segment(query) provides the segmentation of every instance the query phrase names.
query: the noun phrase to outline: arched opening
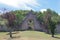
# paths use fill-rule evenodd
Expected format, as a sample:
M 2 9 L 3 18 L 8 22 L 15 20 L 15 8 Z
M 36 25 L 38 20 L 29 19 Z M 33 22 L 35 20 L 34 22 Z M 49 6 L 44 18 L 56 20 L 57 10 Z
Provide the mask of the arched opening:
M 31 18 L 29 21 L 28 19 L 28 30 L 33 30 L 34 26 L 34 22 Z

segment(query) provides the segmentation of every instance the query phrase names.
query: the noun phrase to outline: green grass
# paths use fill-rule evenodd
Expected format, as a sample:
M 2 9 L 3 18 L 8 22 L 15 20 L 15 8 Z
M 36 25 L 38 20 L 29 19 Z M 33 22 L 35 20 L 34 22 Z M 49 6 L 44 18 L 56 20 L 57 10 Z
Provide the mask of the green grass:
M 43 32 L 35 31 L 20 31 L 16 32 L 12 32 L 16 34 L 13 34 L 13 37 L 16 37 L 11 40 L 60 40 L 60 34 L 55 35 L 56 38 L 52 38 L 50 34 L 47 34 Z M 7 36 L 8 32 L 0 32 L 0 39 L 3 40 L 5 40 L 9 39 L 9 35 L 8 34 Z M 4 39 L 4 38 L 5 38 L 6 39 Z

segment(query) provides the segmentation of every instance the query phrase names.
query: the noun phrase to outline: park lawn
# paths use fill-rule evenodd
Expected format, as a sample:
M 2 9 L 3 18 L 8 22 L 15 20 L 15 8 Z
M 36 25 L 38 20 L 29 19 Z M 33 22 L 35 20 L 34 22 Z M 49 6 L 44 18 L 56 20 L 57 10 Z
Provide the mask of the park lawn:
M 8 32 L 0 32 L 0 40 L 60 40 L 60 34 L 55 35 L 55 38 L 52 38 L 50 34 L 47 34 L 43 32 L 35 31 L 15 31 L 17 32 L 13 32 L 13 39 L 10 38 Z

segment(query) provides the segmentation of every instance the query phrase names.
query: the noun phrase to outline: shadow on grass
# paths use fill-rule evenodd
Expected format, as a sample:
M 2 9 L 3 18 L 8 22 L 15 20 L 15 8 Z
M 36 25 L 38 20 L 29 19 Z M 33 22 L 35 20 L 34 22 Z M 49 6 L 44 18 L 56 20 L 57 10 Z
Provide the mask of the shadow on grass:
M 8 35 L 10 35 L 10 33 L 5 34 Z M 16 33 L 11 33 L 14 34 L 18 34 Z
M 60 39 L 60 37 L 52 37 L 55 38 Z
M 13 32 L 15 33 L 11 33 L 14 34 L 18 34 L 20 32 Z M 8 35 L 10 35 L 10 33 L 5 34 Z

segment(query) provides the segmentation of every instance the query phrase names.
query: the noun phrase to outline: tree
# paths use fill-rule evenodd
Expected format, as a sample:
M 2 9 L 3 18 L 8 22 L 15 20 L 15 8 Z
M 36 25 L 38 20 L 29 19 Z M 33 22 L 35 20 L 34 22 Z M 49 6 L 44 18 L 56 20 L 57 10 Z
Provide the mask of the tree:
M 56 23 L 52 21 L 50 21 L 49 25 L 50 23 L 50 29 L 52 36 L 53 37 L 54 37 L 56 25 Z
M 51 9 L 47 9 L 48 10 L 43 12 L 43 23 L 44 23 L 45 27 L 47 30 L 46 32 L 49 33 L 50 30 L 52 34 L 52 31 L 51 31 L 53 29 L 53 32 L 55 30 L 55 26 L 57 23 L 58 21 L 60 19 L 58 18 L 58 14 L 55 11 L 52 11 Z M 53 25 L 54 27 L 51 26 Z M 51 27 L 51 28 L 50 27 Z M 53 33 L 54 33 L 54 32 Z
M 14 11 L 10 11 L 15 14 L 16 18 L 16 26 L 19 26 L 25 18 L 28 13 L 30 10 L 16 10 Z
M 12 39 L 12 28 L 14 28 L 14 21 L 16 18 L 14 14 L 12 13 L 7 12 L 7 13 L 4 14 L 0 17 L 7 19 L 8 23 L 8 28 L 10 29 L 9 33 L 10 31 L 10 36 Z
M 59 19 L 60 21 L 60 17 L 58 16 L 52 16 L 50 22 L 49 20 L 50 29 L 52 36 L 53 37 L 54 37 L 56 25 L 60 22 Z
M 47 9 L 47 11 L 44 11 L 43 14 L 43 22 L 45 26 L 46 32 L 49 33 L 49 20 L 51 19 L 52 11 L 51 9 Z
M 39 22 L 43 22 L 43 13 L 41 12 L 36 12 L 37 18 L 39 21 Z

